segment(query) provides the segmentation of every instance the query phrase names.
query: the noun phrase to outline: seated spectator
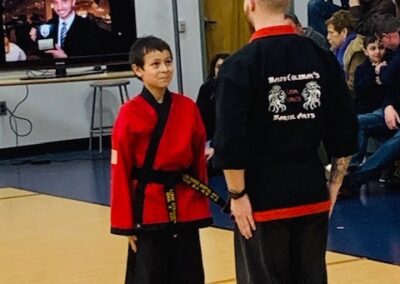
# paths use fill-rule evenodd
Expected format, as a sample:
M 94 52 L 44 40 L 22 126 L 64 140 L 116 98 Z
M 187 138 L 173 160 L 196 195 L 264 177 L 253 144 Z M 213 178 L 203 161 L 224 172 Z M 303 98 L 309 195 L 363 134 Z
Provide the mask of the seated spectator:
M 349 0 L 349 10 L 351 14 L 355 21 L 355 31 L 359 34 L 366 35 L 370 35 L 370 23 L 372 23 L 374 16 L 389 13 L 396 17 L 396 6 L 392 0 Z
M 355 23 L 349 12 L 350 11 L 340 10 L 332 15 L 332 17 L 326 21 L 327 30 L 328 32 L 327 39 L 331 46 L 331 48 L 343 69 L 345 73 L 347 84 L 353 97 L 355 97 L 354 90 L 354 74 L 355 70 L 365 59 L 363 47 L 363 38 L 354 32 L 354 25 Z
M 318 32 L 325 36 L 327 35 L 327 29 L 326 31 L 325 21 L 330 18 L 333 14 L 341 9 L 347 9 L 349 4 L 349 0 L 341 0 L 341 6 L 335 5 L 332 0 L 309 0 L 307 5 L 308 13 L 308 25 Z
M 27 57 L 26 56 L 25 52 L 17 45 L 9 40 L 8 36 L 5 35 L 4 38 L 4 45 L 6 60 L 6 62 L 19 61 L 25 61 Z
M 295 29 L 297 34 L 303 36 L 307 37 L 311 39 L 319 46 L 323 49 L 327 50 L 329 49 L 329 45 L 326 38 L 323 35 L 316 31 L 311 27 L 303 27 L 297 16 L 293 13 L 286 13 L 285 16 L 286 20 L 287 20 L 289 25 L 293 26 Z
M 365 54 L 368 58 L 362 64 L 357 67 L 355 73 L 354 86 L 356 97 L 357 114 L 363 114 L 372 112 L 382 106 L 386 90 L 380 81 L 379 77 L 375 73 L 375 66 L 376 66 L 383 61 L 385 54 L 385 49 L 376 37 L 368 36 L 364 38 L 363 46 Z
M 400 159 L 400 118 L 399 114 L 400 108 L 400 81 L 398 80 L 400 73 L 400 22 L 392 15 L 387 14 L 379 16 L 374 25 L 374 32 L 380 40 L 384 47 L 394 51 L 393 57 L 387 64 L 385 61 L 375 66 L 375 71 L 383 85 L 388 89 L 384 100 L 383 107 L 371 113 L 359 116 L 359 152 L 353 157 L 352 164 L 360 163 L 365 154 L 366 145 L 368 137 L 375 137 L 379 138 L 384 137 L 388 137 L 380 147 L 361 165 L 345 177 L 340 192 L 342 196 L 352 194 L 362 185 L 379 176 L 382 170 L 392 165 L 395 161 Z

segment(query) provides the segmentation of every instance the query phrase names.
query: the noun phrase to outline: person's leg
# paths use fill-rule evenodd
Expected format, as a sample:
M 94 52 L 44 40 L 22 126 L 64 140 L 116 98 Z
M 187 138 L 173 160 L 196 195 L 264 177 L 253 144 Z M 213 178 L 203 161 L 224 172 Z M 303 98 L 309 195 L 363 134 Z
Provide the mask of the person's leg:
M 358 115 L 359 128 L 358 137 L 358 142 L 359 148 L 358 152 L 353 155 L 350 165 L 352 167 L 358 167 L 363 161 L 366 155 L 368 143 L 368 137 L 379 137 L 387 134 L 387 128 L 385 123 L 383 109 L 378 109 L 371 113 L 364 114 Z
M 326 251 L 328 228 L 328 213 L 322 213 L 324 214 L 319 214 L 301 217 L 292 219 L 292 223 L 290 243 L 291 253 L 292 284 L 320 284 L 327 283 L 327 276 L 325 256 Z
M 289 227 L 287 221 L 271 221 L 269 222 L 257 223 L 257 229 L 253 233 L 253 237 L 247 241 L 241 234 L 236 227 L 234 234 L 235 242 L 235 252 L 236 274 L 238 284 L 273 284 L 277 283 L 284 284 L 291 284 L 290 267 L 289 240 Z
M 400 158 L 400 130 L 396 130 L 393 136 L 385 141 L 365 162 L 359 169 L 351 174 L 351 176 L 355 183 L 359 185 L 366 183 L 372 179 L 379 176 L 380 172 L 396 160 Z
M 308 9 L 308 26 L 311 26 L 315 30 L 325 36 L 327 35 L 325 21 L 331 17 L 333 13 L 341 9 L 341 7 L 324 0 L 309 0 L 307 7 Z

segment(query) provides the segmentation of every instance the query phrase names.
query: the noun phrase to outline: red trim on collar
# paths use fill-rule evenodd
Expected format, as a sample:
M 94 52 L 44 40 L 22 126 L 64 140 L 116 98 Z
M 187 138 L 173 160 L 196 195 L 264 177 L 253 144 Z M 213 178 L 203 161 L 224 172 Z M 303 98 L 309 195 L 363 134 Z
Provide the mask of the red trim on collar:
M 296 34 L 295 30 L 292 26 L 288 25 L 281 25 L 279 26 L 275 26 L 262 28 L 256 31 L 251 37 L 250 42 L 251 42 L 259 38 L 271 36 L 282 35 L 292 34 Z

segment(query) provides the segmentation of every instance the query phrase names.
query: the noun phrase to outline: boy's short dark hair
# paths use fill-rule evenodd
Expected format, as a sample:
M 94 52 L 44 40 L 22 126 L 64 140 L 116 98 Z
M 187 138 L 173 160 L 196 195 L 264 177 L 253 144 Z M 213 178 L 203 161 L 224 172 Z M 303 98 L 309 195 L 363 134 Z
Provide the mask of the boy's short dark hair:
M 148 36 L 139 38 L 135 41 L 131 47 L 129 55 L 130 63 L 132 65 L 134 64 L 142 69 L 144 65 L 144 56 L 150 52 L 157 51 L 163 52 L 162 51 L 166 50 L 170 53 L 172 58 L 172 53 L 170 47 L 166 42 L 159 38 L 152 36 Z
M 400 23 L 395 16 L 394 16 L 390 14 L 384 14 L 379 16 L 374 20 L 373 33 L 379 38 L 381 38 L 384 34 L 396 32 L 400 30 Z
M 363 46 L 366 50 L 368 48 L 366 47 L 370 44 L 373 44 L 374 43 L 378 40 L 375 36 L 369 35 L 367 36 L 365 36 L 363 40 Z

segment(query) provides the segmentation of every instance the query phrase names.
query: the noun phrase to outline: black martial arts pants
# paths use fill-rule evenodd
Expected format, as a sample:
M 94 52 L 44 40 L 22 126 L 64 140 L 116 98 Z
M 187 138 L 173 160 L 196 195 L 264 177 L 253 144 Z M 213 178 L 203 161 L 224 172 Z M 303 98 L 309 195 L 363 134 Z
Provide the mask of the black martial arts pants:
M 327 283 L 327 277 L 325 257 L 328 227 L 328 214 L 324 213 L 289 219 L 257 223 L 256 230 L 250 240 L 246 240 L 235 227 L 235 249 L 237 284 L 322 284 Z
M 168 231 L 166 232 L 151 232 L 138 234 L 137 250 L 135 254 L 129 246 L 125 284 L 204 284 L 204 274 L 198 229 L 192 230 L 183 230 L 175 232 Z

